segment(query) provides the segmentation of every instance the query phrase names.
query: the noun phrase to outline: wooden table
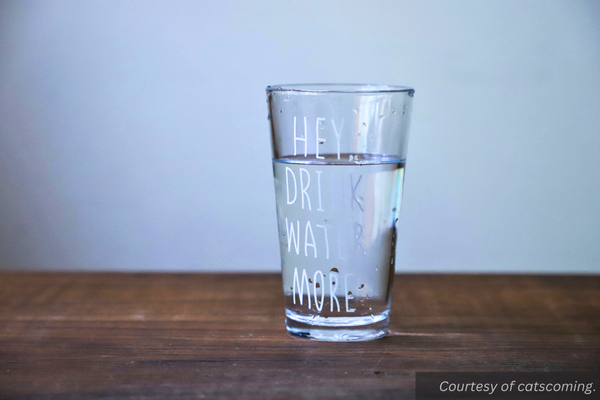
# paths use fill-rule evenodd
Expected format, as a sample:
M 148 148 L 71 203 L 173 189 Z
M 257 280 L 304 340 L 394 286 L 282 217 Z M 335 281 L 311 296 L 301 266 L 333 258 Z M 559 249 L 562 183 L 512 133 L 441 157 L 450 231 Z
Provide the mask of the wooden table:
M 78 273 L 0 273 L 0 398 L 22 399 L 53 398 L 80 399 L 132 397 L 136 398 L 337 399 L 397 399 L 414 397 L 414 371 L 600 371 L 600 276 L 458 275 L 397 275 L 389 337 L 377 341 L 354 343 L 326 343 L 294 338 L 286 334 L 280 276 L 272 274 L 136 274 Z

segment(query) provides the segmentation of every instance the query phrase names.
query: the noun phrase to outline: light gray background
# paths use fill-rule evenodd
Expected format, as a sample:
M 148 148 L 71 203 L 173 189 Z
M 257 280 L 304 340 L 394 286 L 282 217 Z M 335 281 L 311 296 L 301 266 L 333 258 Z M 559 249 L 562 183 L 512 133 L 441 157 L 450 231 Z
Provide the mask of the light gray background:
M 110 270 L 280 270 L 264 86 L 269 84 L 309 82 L 357 82 L 407 84 L 416 88 L 397 266 L 400 271 L 600 272 L 600 1 L 160 1 L 5 1 L 0 2 L 0 268 Z

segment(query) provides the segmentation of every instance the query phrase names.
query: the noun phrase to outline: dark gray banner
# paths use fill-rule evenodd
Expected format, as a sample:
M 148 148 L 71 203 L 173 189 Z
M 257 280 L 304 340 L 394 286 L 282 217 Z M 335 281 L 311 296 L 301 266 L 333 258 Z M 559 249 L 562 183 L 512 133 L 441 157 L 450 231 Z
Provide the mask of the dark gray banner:
M 528 373 L 519 372 L 511 373 L 443 372 L 428 373 L 424 372 L 416 372 L 416 400 L 445 399 L 479 399 L 556 400 L 579 399 L 600 399 L 600 373 L 560 373 L 556 372 L 540 373 L 536 372 Z

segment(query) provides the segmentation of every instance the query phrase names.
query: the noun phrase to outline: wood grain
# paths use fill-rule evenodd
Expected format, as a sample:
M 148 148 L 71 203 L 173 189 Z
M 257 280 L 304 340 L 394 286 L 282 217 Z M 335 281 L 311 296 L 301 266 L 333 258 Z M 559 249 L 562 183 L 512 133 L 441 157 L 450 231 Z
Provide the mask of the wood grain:
M 414 398 L 414 372 L 420 371 L 600 371 L 600 276 L 452 275 L 396 275 L 390 337 L 376 341 L 356 343 L 325 343 L 293 338 L 285 332 L 281 277 L 270 274 L 125 274 L 89 273 L 1 273 L 0 278 L 0 399 L 198 398 L 234 399 L 391 399 Z

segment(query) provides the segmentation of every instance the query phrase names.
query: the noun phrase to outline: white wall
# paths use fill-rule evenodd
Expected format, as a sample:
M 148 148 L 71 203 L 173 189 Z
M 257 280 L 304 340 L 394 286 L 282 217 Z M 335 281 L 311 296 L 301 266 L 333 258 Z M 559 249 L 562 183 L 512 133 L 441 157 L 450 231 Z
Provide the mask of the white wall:
M 269 84 L 309 82 L 357 82 L 407 84 L 416 88 L 397 268 L 402 271 L 479 271 L 600 272 L 600 3 L 596 1 L 230 1 L 4 1 L 0 2 L 0 269 L 218 270 L 280 270 L 264 87 Z

